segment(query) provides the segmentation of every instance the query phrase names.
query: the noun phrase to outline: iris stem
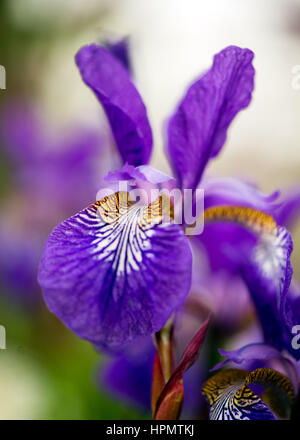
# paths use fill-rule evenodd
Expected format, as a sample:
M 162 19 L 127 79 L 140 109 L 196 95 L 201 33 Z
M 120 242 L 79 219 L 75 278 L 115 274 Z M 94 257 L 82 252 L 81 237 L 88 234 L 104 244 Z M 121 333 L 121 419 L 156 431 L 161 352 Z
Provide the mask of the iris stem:
M 158 332 L 154 336 L 156 348 L 160 359 L 162 371 L 165 383 L 168 381 L 171 376 L 175 366 L 174 340 L 173 336 L 174 330 L 174 317 L 172 316 L 167 322 L 165 326 Z

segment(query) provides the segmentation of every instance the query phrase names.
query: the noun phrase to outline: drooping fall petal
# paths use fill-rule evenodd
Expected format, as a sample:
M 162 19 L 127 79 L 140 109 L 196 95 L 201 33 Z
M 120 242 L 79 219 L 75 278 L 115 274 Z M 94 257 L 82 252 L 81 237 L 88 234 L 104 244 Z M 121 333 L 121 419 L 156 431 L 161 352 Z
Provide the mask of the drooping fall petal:
M 100 346 L 116 346 L 140 336 L 152 334 L 162 327 L 175 309 L 183 302 L 189 291 L 191 280 L 191 253 L 189 244 L 181 228 L 169 219 L 164 219 L 163 204 L 160 199 L 148 206 L 141 206 L 130 201 L 128 193 L 119 192 L 107 197 L 60 224 L 49 236 L 40 266 L 39 281 L 43 289 L 48 307 L 72 330 L 80 337 Z
M 274 370 L 266 368 L 259 368 L 250 373 L 244 370 L 230 369 L 220 372 L 208 379 L 203 386 L 202 392 L 207 399 L 210 406 L 210 411 L 209 416 L 211 420 L 273 420 L 279 417 L 285 418 L 289 417 L 294 397 L 293 387 L 289 379 L 280 373 Z M 265 391 L 262 398 L 255 394 L 251 389 L 253 385 L 258 385 L 264 387 Z
M 284 227 L 278 226 L 272 216 L 251 208 L 228 206 L 218 206 L 207 209 L 204 215 L 206 222 L 227 222 L 240 225 L 250 231 L 257 238 L 253 246 L 244 249 L 236 248 L 236 258 L 239 262 L 241 272 L 253 299 L 263 330 L 266 343 L 274 346 L 280 350 L 284 348 L 283 327 L 288 325 L 288 295 L 292 274 L 290 258 L 293 246 L 291 235 Z

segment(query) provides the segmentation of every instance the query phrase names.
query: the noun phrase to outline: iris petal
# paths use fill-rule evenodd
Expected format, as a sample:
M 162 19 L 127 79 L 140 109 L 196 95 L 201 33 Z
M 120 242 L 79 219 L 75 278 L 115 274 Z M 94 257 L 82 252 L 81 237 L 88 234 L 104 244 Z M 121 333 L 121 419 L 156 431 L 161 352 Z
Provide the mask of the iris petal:
M 210 371 L 215 371 L 222 367 L 231 362 L 238 364 L 242 364 L 251 361 L 251 362 L 258 361 L 266 361 L 272 359 L 281 358 L 280 352 L 275 348 L 263 343 L 253 343 L 242 347 L 236 350 L 228 351 L 220 349 L 218 350 L 221 356 L 228 358 L 213 367 Z
M 248 372 L 244 370 L 238 370 L 231 369 L 218 373 L 207 381 L 202 388 L 202 392 L 207 399 L 210 405 L 210 411 L 209 416 L 210 420 L 255 420 L 259 419 L 274 420 L 275 416 L 260 398 L 251 391 L 245 384 Z
M 105 366 L 101 368 L 99 377 L 101 386 L 113 395 L 126 402 L 143 410 L 150 411 L 151 394 L 150 396 L 151 385 L 152 369 L 155 351 L 153 342 L 151 337 L 146 337 L 133 342 L 126 347 L 125 351 L 109 361 Z
M 204 177 L 201 182 L 201 187 L 204 191 L 205 197 L 205 209 L 213 206 L 222 205 L 247 206 L 268 213 L 273 213 L 275 209 L 280 207 L 280 203 L 278 202 L 279 192 L 275 192 L 271 194 L 266 195 L 260 191 L 258 187 L 251 183 L 240 179 L 226 177 L 218 178 Z
M 235 223 L 214 223 L 206 224 L 202 234 L 193 236 L 192 239 L 195 245 L 200 248 L 205 248 L 211 267 L 213 271 L 221 270 L 226 272 L 235 277 L 239 275 L 240 258 L 236 261 L 231 256 L 231 250 L 235 248 L 240 249 L 247 246 L 250 251 L 254 243 L 253 234 Z M 205 196 L 204 201 L 205 210 L 214 206 L 245 206 L 267 213 L 272 213 L 278 205 L 277 201 L 278 193 L 274 193 L 270 195 L 266 195 L 260 192 L 258 188 L 247 182 L 238 179 L 224 178 L 209 178 L 205 177 L 201 182 L 201 187 L 204 191 Z
M 274 215 L 276 219 L 278 224 L 283 225 L 289 229 L 295 225 L 299 221 L 300 209 L 300 190 L 298 186 L 297 188 L 291 189 L 284 197 L 279 207 L 276 211 Z
M 104 44 L 105 48 L 116 58 L 120 61 L 131 75 L 132 71 L 129 52 L 129 39 L 130 38 L 126 37 L 120 40 L 114 41 L 106 40 Z
M 253 53 L 249 50 L 230 45 L 215 56 L 212 68 L 190 87 L 170 121 L 168 127 L 168 151 L 175 174 L 179 181 L 179 185 L 184 188 L 195 189 L 199 183 L 204 169 L 209 159 L 217 155 L 225 142 L 228 128 L 235 115 L 242 109 L 249 105 L 254 84 L 254 69 L 252 65 Z
M 248 344 L 236 350 L 228 351 L 220 349 L 218 350 L 221 356 L 227 358 L 213 367 L 210 371 L 218 370 L 229 363 L 236 364 L 241 368 L 251 370 L 254 368 L 263 367 L 274 368 L 290 378 L 296 390 L 298 387 L 298 375 L 293 360 L 285 356 L 275 348 L 264 343 L 255 342 L 255 343 Z
M 163 221 L 163 203 L 161 198 L 147 207 L 140 206 L 129 200 L 128 193 L 120 192 L 99 201 L 62 223 L 50 234 L 42 260 L 39 275 L 39 281 L 44 290 L 46 301 L 51 311 L 79 336 L 101 346 L 116 346 L 140 336 L 159 331 L 174 310 L 182 303 L 189 291 L 191 280 L 191 253 L 189 244 L 181 228 L 170 221 Z
M 210 405 L 210 419 L 215 420 L 272 420 L 276 419 L 274 412 L 281 417 L 288 417 L 294 398 L 293 386 L 289 380 L 283 375 L 275 370 L 264 368 L 260 368 L 249 373 L 245 370 L 229 369 L 218 373 L 206 381 L 202 388 L 202 392 L 207 399 Z M 251 390 L 251 386 L 256 385 L 262 386 L 265 390 L 264 398 L 272 408 L 272 411 L 263 400 Z
M 240 224 L 254 233 L 257 238 L 257 243 L 251 248 L 237 251 L 236 258 L 240 260 L 241 271 L 256 307 L 263 329 L 266 343 L 274 346 L 280 350 L 284 348 L 282 323 L 288 324 L 287 304 L 288 292 L 293 272 L 290 261 L 293 245 L 291 236 L 285 228 L 277 225 L 273 217 L 251 208 L 223 206 L 219 206 L 205 210 L 205 221 L 210 222 L 219 221 Z
M 296 327 L 300 322 L 300 287 L 294 281 L 290 287 L 284 300 L 283 307 L 283 311 L 281 317 L 284 326 L 283 331 L 284 346 L 295 359 L 298 360 L 300 359 L 300 352 L 299 348 L 292 343 L 295 333 L 293 332 L 293 328 L 298 328 Z
M 83 47 L 76 55 L 76 62 L 80 70 L 81 75 L 84 81 L 93 91 L 101 103 L 108 118 L 115 140 L 123 161 L 135 166 L 142 165 L 148 163 L 151 154 L 152 144 L 152 134 L 144 104 L 141 97 L 135 87 L 126 68 L 111 54 L 105 49 L 95 44 Z

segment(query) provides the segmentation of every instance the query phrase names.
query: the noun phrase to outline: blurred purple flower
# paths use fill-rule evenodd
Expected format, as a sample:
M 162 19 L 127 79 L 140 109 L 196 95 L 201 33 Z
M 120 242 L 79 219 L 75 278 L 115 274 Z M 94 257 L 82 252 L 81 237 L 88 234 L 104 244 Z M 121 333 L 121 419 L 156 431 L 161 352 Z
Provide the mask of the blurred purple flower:
M 40 299 L 40 294 L 38 294 L 38 287 L 36 279 L 36 274 L 40 258 L 43 240 L 37 234 L 33 232 L 29 234 L 14 226 L 5 224 L 1 220 L 0 229 L 0 284 L 10 300 L 22 305 L 26 307 L 35 305 Z
M 0 234 L 2 262 L 0 272 L 0 277 L 6 290 L 10 293 L 18 293 L 17 297 L 26 302 L 39 297 L 39 289 L 36 280 L 36 275 L 42 251 L 43 242 L 58 218 L 62 219 L 78 210 L 79 206 L 93 199 L 98 188 L 101 175 L 101 168 L 99 161 L 103 146 L 101 138 L 93 131 L 84 129 L 73 132 L 71 136 L 57 141 L 52 141 L 42 134 L 42 126 L 34 116 L 33 112 L 24 106 L 15 103 L 2 112 L 3 117 L 1 122 L 2 140 L 5 155 L 9 157 L 13 167 L 12 194 L 10 198 L 2 208 L 0 228 Z M 81 190 L 83 180 L 85 184 L 85 191 Z M 10 223 L 9 228 L 5 226 Z
M 2 145 L 6 154 L 12 161 L 15 171 L 17 190 L 28 195 L 39 204 L 43 200 L 47 201 L 48 210 L 43 209 L 45 217 L 51 215 L 50 204 L 56 216 L 55 210 L 61 210 L 64 215 L 70 215 L 85 203 L 93 199 L 98 188 L 102 177 L 107 170 L 104 161 L 100 161 L 105 152 L 104 143 L 99 133 L 93 130 L 82 127 L 55 135 L 43 126 L 41 119 L 31 107 L 21 102 L 14 102 L 7 106 L 2 112 L 1 131 Z M 34 205 L 34 212 L 38 211 L 39 206 Z M 84 180 L 85 186 L 84 192 L 81 185 Z
M 132 343 L 119 355 L 111 358 L 100 370 L 100 385 L 111 394 L 126 401 L 130 404 L 142 410 L 149 412 L 151 407 L 151 387 L 153 363 L 155 352 L 154 344 L 150 337 L 145 337 L 140 341 Z

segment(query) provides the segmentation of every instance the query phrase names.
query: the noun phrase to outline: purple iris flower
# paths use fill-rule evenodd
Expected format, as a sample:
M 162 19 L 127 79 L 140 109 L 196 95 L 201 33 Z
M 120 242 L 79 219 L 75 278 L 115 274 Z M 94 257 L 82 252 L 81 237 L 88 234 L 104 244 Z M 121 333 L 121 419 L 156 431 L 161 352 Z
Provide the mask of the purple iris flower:
M 178 309 L 188 295 L 191 284 L 192 255 L 189 244 L 182 227 L 172 221 L 161 222 L 162 210 L 157 201 L 156 214 L 150 223 L 144 220 L 148 208 L 132 206 L 123 193 L 115 193 L 95 203 L 59 225 L 49 236 L 40 266 L 39 281 L 43 289 L 48 307 L 71 329 L 79 336 L 99 346 L 119 346 L 126 342 L 155 332 L 161 329 L 172 313 Z M 177 183 L 177 187 L 195 191 L 199 184 L 204 170 L 210 159 L 218 154 L 225 141 L 228 127 L 236 114 L 250 103 L 254 83 L 253 54 L 250 50 L 232 46 L 225 49 L 215 56 L 212 68 L 191 86 L 169 121 L 167 150 Z M 82 48 L 76 56 L 76 61 L 83 79 L 96 95 L 105 111 L 121 156 L 124 162 L 136 167 L 143 176 L 140 180 L 150 184 L 157 181 L 155 169 L 150 174 L 146 165 L 149 161 L 152 148 L 152 136 L 145 106 L 125 67 L 105 49 L 94 44 Z M 109 220 L 116 213 L 118 221 Z M 114 177 L 120 177 L 120 171 Z
M 49 236 L 40 265 L 39 278 L 49 309 L 80 337 L 99 347 L 119 348 L 132 341 L 136 344 L 162 328 L 170 316 L 180 308 L 190 292 L 192 273 L 192 254 L 189 241 L 184 233 L 184 225 L 178 225 L 170 214 L 166 217 L 164 199 L 160 196 L 148 205 L 135 203 L 128 194 L 117 189 L 124 182 L 134 189 L 142 187 L 146 192 L 154 188 L 168 188 L 191 189 L 194 195 L 200 184 L 205 190 L 204 208 L 205 230 L 203 237 L 192 237 L 195 246 L 202 246 L 210 260 L 210 270 L 226 269 L 229 274 L 237 274 L 249 290 L 259 315 L 266 310 L 266 324 L 264 328 L 267 335 L 275 318 L 285 321 L 291 318 L 287 300 L 292 273 L 290 262 L 292 242 L 287 230 L 273 218 L 280 206 L 277 202 L 277 193 L 267 197 L 251 184 L 230 180 L 210 180 L 203 176 L 207 163 L 219 153 L 225 141 L 228 127 L 236 114 L 250 103 L 254 83 L 253 54 L 250 50 L 231 46 L 215 55 L 212 67 L 201 78 L 191 85 L 168 124 L 167 152 L 174 175 L 174 179 L 148 166 L 152 149 L 152 135 L 145 106 L 126 67 L 105 49 L 96 45 L 81 48 L 75 58 L 84 81 L 92 90 L 104 108 L 118 149 L 125 166 L 108 174 L 105 179 L 113 192 L 104 194 L 108 188 L 101 186 L 97 201 L 57 226 Z M 112 382 L 124 395 L 128 394 L 125 376 L 119 376 L 119 382 L 115 380 L 117 370 L 124 367 L 123 373 L 128 370 L 141 372 L 148 368 L 145 377 L 149 377 L 149 360 L 154 354 L 141 344 L 138 348 L 145 351 L 136 364 L 132 360 L 132 350 L 126 351 L 107 372 L 107 381 Z M 253 411 L 268 418 L 273 416 L 262 402 L 258 401 Z M 221 226 L 217 241 L 209 237 L 209 228 Z M 245 373 L 239 379 L 239 386 L 250 383 L 253 377 Z M 154 413 L 165 414 L 162 400 Z M 138 397 L 144 402 L 150 397 L 146 392 Z M 133 381 L 130 386 L 133 391 L 138 381 Z

